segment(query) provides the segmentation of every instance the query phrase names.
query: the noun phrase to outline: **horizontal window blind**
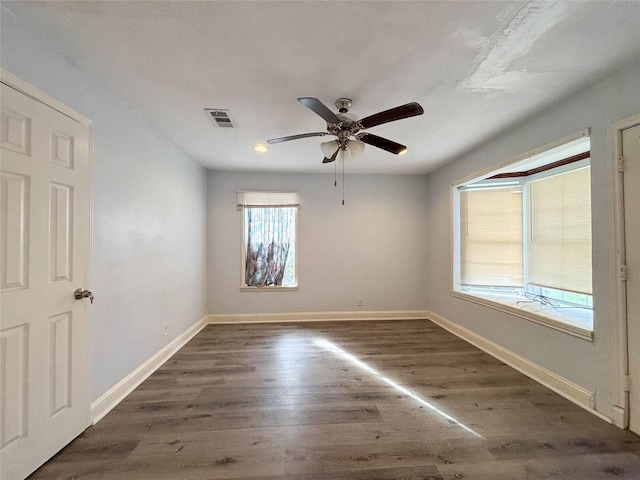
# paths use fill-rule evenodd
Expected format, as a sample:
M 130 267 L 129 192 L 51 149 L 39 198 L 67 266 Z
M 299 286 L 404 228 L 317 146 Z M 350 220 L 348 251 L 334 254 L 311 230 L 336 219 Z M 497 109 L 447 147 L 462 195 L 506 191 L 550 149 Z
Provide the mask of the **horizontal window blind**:
M 536 285 L 592 295 L 591 241 L 591 207 L 590 166 L 534 181 L 530 184 L 530 236 L 528 246 L 528 282 Z
M 523 287 L 523 281 L 523 212 L 522 189 L 519 185 L 515 187 L 506 187 L 464 190 L 460 192 L 460 266 L 461 284 L 467 286 L 502 286 Z

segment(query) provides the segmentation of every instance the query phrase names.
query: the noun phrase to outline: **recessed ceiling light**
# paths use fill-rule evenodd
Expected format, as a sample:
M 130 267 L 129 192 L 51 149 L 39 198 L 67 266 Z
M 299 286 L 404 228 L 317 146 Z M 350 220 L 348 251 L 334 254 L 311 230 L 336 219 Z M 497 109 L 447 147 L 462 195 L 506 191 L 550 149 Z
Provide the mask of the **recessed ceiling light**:
M 270 148 L 266 145 L 262 144 L 258 144 L 254 145 L 253 149 L 257 152 L 263 153 L 268 151 L 269 149 Z

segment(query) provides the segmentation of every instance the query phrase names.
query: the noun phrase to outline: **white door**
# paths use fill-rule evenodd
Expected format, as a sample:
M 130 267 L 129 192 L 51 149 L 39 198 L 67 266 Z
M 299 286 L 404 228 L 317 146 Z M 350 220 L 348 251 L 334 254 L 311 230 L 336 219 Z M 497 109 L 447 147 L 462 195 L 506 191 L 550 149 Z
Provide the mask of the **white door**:
M 629 372 L 630 376 L 629 409 L 629 428 L 640 435 L 640 125 L 622 131 L 622 151 L 624 159 L 624 187 L 625 235 L 627 278 L 626 286 L 628 335 Z
M 67 113 L 67 109 L 53 100 L 37 100 L 2 83 L 1 88 L 1 157 L 0 214 L 1 218 L 0 313 L 0 475 L 2 479 L 20 479 L 27 476 L 89 426 L 89 339 L 90 299 L 74 299 L 74 292 L 78 287 L 89 288 L 90 254 L 91 175 L 90 170 L 90 124 L 83 119 L 79 122 L 42 102 L 47 101 Z M 31 94 L 34 89 L 21 86 Z

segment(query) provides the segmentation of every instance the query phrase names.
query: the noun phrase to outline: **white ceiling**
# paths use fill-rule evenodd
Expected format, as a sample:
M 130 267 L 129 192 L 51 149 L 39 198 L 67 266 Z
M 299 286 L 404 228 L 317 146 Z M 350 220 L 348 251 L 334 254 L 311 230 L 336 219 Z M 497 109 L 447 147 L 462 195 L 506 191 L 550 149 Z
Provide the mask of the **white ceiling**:
M 252 146 L 273 137 L 325 130 L 324 121 L 295 100 L 302 96 L 317 97 L 335 112 L 333 102 L 341 96 L 353 99 L 352 113 L 361 118 L 411 101 L 420 102 L 426 114 L 373 128 L 368 131 L 409 146 L 408 154 L 399 157 L 367 145 L 363 156 L 348 163 L 348 173 L 428 173 L 564 96 L 588 86 L 640 56 L 640 1 L 475 1 L 109 1 L 2 1 L 3 5 L 45 37 L 59 51 L 133 106 L 142 117 L 209 169 L 333 173 L 332 165 L 323 165 L 319 143 L 330 138 L 315 137 L 273 145 L 267 154 L 254 153 Z M 205 108 L 229 109 L 239 127 L 235 129 L 216 128 L 203 112 Z

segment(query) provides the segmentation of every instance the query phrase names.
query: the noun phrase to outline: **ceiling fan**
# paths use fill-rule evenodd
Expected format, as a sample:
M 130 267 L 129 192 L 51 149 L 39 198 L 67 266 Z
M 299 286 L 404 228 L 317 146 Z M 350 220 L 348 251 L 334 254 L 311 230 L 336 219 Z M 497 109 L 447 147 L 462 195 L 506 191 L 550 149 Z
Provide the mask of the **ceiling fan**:
M 408 147 L 382 137 L 362 131 L 374 126 L 423 114 L 423 109 L 418 103 L 413 102 L 374 114 L 361 119 L 348 112 L 351 107 L 352 100 L 347 98 L 339 98 L 335 103 L 338 113 L 334 113 L 317 98 L 309 97 L 301 97 L 296 100 L 324 119 L 327 123 L 327 131 L 307 133 L 269 139 L 267 144 L 274 144 L 303 138 L 330 135 L 334 135 L 337 139 L 320 144 L 325 155 L 322 163 L 330 163 L 335 161 L 339 152 L 350 153 L 352 157 L 359 156 L 364 149 L 364 144 L 368 144 L 394 154 L 404 154 Z

